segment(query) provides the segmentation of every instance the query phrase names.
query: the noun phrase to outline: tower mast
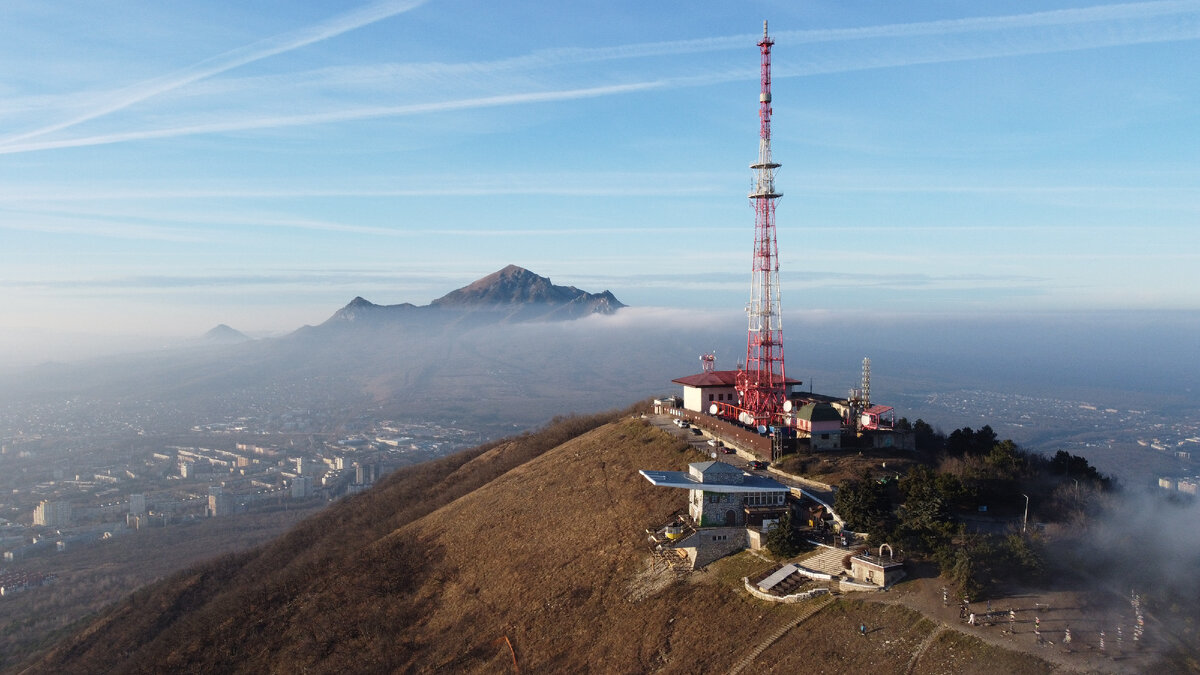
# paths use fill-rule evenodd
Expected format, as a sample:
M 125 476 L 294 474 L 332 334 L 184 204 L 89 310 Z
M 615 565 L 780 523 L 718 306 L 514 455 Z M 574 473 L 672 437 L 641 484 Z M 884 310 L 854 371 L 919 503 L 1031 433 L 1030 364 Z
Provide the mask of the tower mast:
M 770 66 L 773 41 L 767 34 L 767 22 L 764 21 L 763 39 L 757 43 L 761 51 L 760 132 L 758 159 L 751 167 L 754 172 L 754 187 L 749 197 L 755 210 L 755 238 L 752 268 L 751 296 L 747 309 L 749 323 L 745 369 L 738 373 L 736 385 L 742 409 L 755 425 L 772 425 L 781 415 L 786 394 L 786 385 L 778 276 L 778 253 L 775 232 L 775 200 L 782 196 L 775 188 L 775 172 L 781 165 L 772 161 L 770 145 L 772 107 Z

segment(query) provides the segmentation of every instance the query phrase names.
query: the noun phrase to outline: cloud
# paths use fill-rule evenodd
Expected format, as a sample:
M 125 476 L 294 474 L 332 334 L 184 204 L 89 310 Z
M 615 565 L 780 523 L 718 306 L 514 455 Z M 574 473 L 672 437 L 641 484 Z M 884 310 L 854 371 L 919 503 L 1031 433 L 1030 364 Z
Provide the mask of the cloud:
M 113 92 L 89 110 L 66 120 L 0 139 L 0 145 L 20 145 L 21 141 L 59 131 L 120 110 L 154 97 L 244 65 L 328 39 L 410 10 L 423 4 L 427 0 L 382 0 L 323 22 L 291 33 L 265 39 L 245 47 L 233 50 L 164 76 L 145 81 Z
M 207 134 L 326 124 L 376 118 L 409 116 L 507 106 L 539 104 L 714 84 L 756 78 L 757 68 L 725 68 L 693 64 L 691 59 L 653 63 L 656 75 L 646 78 L 646 59 L 741 49 L 758 38 L 754 34 L 610 46 L 551 49 L 494 61 L 455 64 L 433 63 L 392 64 L 291 73 L 281 76 L 206 83 L 212 96 L 248 95 L 255 104 L 273 105 L 286 99 L 290 108 L 326 107 L 293 114 L 247 113 L 252 105 L 231 105 L 224 112 L 208 113 L 208 121 L 147 127 L 134 119 L 125 124 L 136 128 L 64 138 L 46 138 L 55 133 L 206 80 L 235 68 L 301 47 L 409 10 L 422 3 L 415 1 L 377 3 L 317 25 L 228 52 L 185 69 L 104 95 L 99 103 L 68 119 L 0 139 L 0 153 L 17 153 Z M 1200 2 L 1185 0 L 1099 6 L 1032 13 L 834 29 L 777 32 L 778 41 L 800 51 L 795 59 L 776 63 L 775 78 L 1090 49 L 1158 42 L 1200 39 Z M 362 104 L 379 96 L 382 82 L 401 86 L 442 79 L 452 74 L 460 91 L 475 86 L 481 90 L 460 98 L 416 101 L 395 105 Z M 599 61 L 632 62 L 631 70 L 566 72 L 572 67 Z M 557 72 L 571 84 L 538 81 L 532 74 Z M 411 99 L 442 89 L 414 86 Z M 336 85 L 339 98 L 331 104 L 323 95 Z M 603 83 L 579 84 L 579 77 L 604 78 Z
M 330 112 L 253 118 L 232 119 L 190 126 L 133 131 L 57 140 L 20 143 L 13 139 L 0 142 L 0 154 L 7 154 L 73 147 L 90 146 L 200 134 L 312 125 L 385 117 L 391 117 L 556 101 L 572 100 L 651 90 L 664 87 L 664 82 L 648 81 L 616 85 L 555 91 L 517 93 L 495 96 L 393 106 L 377 106 L 345 109 Z

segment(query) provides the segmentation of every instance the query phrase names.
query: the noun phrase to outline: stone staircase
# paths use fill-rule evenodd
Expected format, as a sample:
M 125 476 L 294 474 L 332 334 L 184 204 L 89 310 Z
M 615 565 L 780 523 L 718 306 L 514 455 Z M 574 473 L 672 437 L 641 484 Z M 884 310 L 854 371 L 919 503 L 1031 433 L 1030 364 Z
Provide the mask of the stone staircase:
M 846 549 L 833 549 L 821 547 L 815 554 L 796 563 L 806 568 L 837 577 L 845 571 L 842 560 L 853 551 Z

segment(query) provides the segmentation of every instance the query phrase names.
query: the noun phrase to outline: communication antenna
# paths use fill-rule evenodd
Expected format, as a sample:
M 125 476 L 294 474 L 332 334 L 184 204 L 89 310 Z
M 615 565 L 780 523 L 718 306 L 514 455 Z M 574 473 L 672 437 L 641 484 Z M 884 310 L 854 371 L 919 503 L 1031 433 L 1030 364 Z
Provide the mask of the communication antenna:
M 775 231 L 775 202 L 782 195 L 775 189 L 775 174 L 780 165 L 772 160 L 770 147 L 772 103 L 771 86 L 771 48 L 774 43 L 767 33 L 767 22 L 764 21 L 763 38 L 758 44 L 761 55 L 760 99 L 759 104 L 760 134 L 758 159 L 750 168 L 754 171 L 754 185 L 749 197 L 755 211 L 755 237 L 752 261 L 751 297 L 747 309 L 749 321 L 745 370 L 739 371 L 735 387 L 746 416 L 757 426 L 773 424 L 782 414 L 786 384 L 781 322 L 778 252 Z
M 699 357 L 702 363 L 702 373 L 712 373 L 715 369 L 715 352 L 711 352 L 709 353 L 703 354 Z
M 861 385 L 863 406 L 865 409 L 870 407 L 870 358 L 866 356 L 863 360 L 862 371 L 862 387 Z

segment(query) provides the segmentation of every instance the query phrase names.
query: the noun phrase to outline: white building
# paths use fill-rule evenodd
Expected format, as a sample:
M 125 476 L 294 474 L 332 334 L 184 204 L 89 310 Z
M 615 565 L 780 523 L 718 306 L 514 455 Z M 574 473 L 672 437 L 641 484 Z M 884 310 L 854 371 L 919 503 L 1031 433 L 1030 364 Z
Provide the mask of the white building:
M 59 502 L 43 501 L 34 509 L 33 522 L 34 526 L 57 527 L 65 527 L 70 525 L 72 513 L 70 502 Z
M 689 515 L 698 527 L 728 526 L 743 526 L 747 524 L 761 524 L 763 520 L 777 518 L 787 509 L 786 498 L 791 489 L 773 479 L 748 473 L 723 462 L 710 461 L 690 464 L 688 472 L 656 471 L 642 470 L 638 472 L 656 486 L 688 489 Z

